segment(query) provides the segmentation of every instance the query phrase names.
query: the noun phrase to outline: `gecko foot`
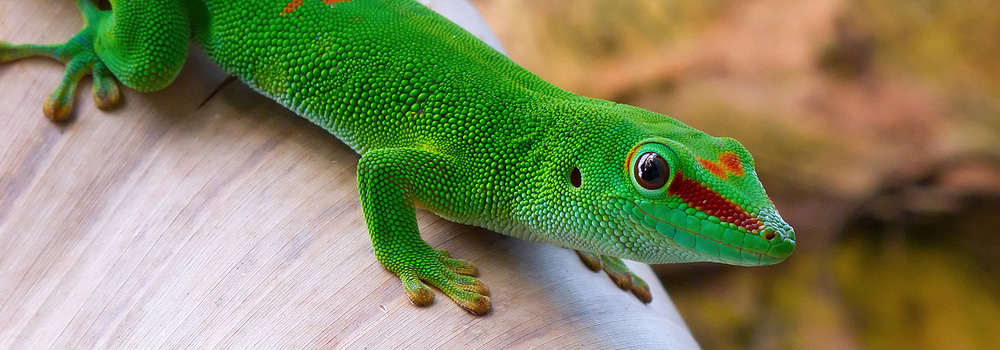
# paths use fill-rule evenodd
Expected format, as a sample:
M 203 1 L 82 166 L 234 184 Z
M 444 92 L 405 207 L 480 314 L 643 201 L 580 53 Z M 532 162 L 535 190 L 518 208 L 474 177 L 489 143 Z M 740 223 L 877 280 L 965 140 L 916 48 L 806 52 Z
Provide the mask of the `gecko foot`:
M 431 304 L 434 298 L 434 293 L 424 282 L 429 283 L 444 293 L 463 309 L 475 315 L 482 315 L 488 313 L 491 308 L 491 301 L 488 295 L 490 290 L 482 281 L 472 276 L 476 275 L 479 271 L 470 263 L 463 260 L 451 258 L 449 252 L 442 250 L 435 250 L 432 256 L 415 259 L 406 259 L 410 263 L 403 263 L 402 259 L 385 265 L 399 276 L 411 303 L 418 306 L 425 306 Z
M 66 70 L 62 80 L 43 105 L 44 114 L 54 122 L 65 122 L 71 114 L 77 85 L 82 78 L 89 74 L 93 76 L 94 85 L 93 96 L 97 106 L 102 109 L 110 109 L 120 101 L 120 92 L 116 81 L 112 73 L 97 55 L 94 48 L 95 37 L 97 30 L 95 16 L 99 16 L 101 11 L 87 1 L 78 1 L 84 16 L 85 26 L 78 34 L 64 44 L 50 45 L 20 44 L 12 44 L 0 41 L 0 63 L 7 62 L 33 56 L 51 57 L 65 64 Z
M 586 266 L 593 271 L 597 272 L 603 269 L 606 274 L 623 290 L 630 290 L 638 299 L 644 303 L 649 303 L 653 300 L 647 283 L 635 274 L 626 266 L 622 260 L 618 258 L 580 251 L 576 251 L 578 255 Z

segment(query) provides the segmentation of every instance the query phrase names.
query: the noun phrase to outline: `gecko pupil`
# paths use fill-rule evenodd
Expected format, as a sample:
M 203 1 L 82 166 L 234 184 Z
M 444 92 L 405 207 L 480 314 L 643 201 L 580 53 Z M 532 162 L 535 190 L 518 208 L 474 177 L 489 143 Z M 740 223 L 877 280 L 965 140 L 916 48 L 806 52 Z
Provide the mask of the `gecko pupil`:
M 669 175 L 669 168 L 665 160 L 659 155 L 653 152 L 648 152 L 641 155 L 636 163 L 635 168 L 634 175 L 637 182 L 641 187 L 651 190 L 661 189 L 666 183 Z

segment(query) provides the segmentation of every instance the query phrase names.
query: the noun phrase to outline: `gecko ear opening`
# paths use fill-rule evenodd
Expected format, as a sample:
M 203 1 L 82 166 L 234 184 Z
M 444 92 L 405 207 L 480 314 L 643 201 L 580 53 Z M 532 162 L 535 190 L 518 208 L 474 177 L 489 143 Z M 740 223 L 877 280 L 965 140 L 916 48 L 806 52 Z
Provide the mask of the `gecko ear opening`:
M 574 187 L 579 189 L 582 185 L 582 175 L 578 167 L 573 167 L 570 174 L 570 184 Z

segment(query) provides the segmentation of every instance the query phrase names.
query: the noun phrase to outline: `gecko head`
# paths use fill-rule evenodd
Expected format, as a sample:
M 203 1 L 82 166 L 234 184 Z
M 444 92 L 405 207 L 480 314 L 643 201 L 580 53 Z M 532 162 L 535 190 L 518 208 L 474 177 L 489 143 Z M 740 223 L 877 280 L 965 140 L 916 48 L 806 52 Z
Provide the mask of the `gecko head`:
M 651 249 L 654 262 L 661 255 L 667 260 L 680 258 L 685 261 L 711 261 L 740 265 L 769 265 L 782 261 L 791 254 L 795 246 L 794 231 L 779 215 L 756 176 L 752 156 L 740 143 L 733 139 L 712 137 L 693 129 L 685 129 L 682 140 L 654 136 L 641 140 L 630 149 L 622 161 L 622 173 L 632 187 L 618 204 L 634 235 L 648 239 L 647 251 Z
M 594 119 L 601 122 L 578 127 L 581 142 L 571 143 L 570 156 L 563 164 L 571 169 L 563 179 L 572 190 L 563 192 L 578 207 L 591 209 L 576 215 L 580 224 L 572 228 L 584 239 L 563 244 L 567 246 L 649 263 L 661 263 L 707 261 L 750 266 L 775 264 L 788 257 L 796 246 L 794 230 L 781 218 L 757 177 L 753 158 L 743 145 L 734 139 L 714 137 L 663 115 L 623 105 L 615 105 L 597 112 L 609 117 Z

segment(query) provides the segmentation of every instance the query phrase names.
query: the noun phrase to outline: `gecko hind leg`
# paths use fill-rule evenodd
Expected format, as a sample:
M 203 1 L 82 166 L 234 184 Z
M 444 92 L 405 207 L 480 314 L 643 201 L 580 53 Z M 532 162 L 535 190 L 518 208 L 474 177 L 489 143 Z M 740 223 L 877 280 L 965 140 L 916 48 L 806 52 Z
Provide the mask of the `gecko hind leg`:
M 653 299 L 647 283 L 632 272 L 622 260 L 618 258 L 581 251 L 576 251 L 578 255 L 588 268 L 596 272 L 602 270 L 623 290 L 630 290 L 638 299 L 644 303 L 650 303 Z
M 95 51 L 94 42 L 98 31 L 97 26 L 101 17 L 107 15 L 110 11 L 102 11 L 86 0 L 78 0 L 77 4 L 83 15 L 84 28 L 68 41 L 62 44 L 50 45 L 22 44 L 11 44 L 0 40 L 0 63 L 7 62 L 33 56 L 51 57 L 65 64 L 66 70 L 62 80 L 43 105 L 44 114 L 53 122 L 62 122 L 67 120 L 72 111 L 77 85 L 82 78 L 89 74 L 93 76 L 93 97 L 97 106 L 105 111 L 113 107 L 120 101 L 120 91 L 114 76 Z
M 191 31 L 189 15 L 184 3 L 180 1 L 118 1 L 111 11 L 100 10 L 89 0 L 75 0 L 83 16 L 84 28 L 64 44 L 53 45 L 13 44 L 0 41 L 0 63 L 32 56 L 50 57 L 65 63 L 67 67 L 62 81 L 44 104 L 44 111 L 47 117 L 56 122 L 65 121 L 71 113 L 77 85 L 84 76 L 91 74 L 94 79 L 94 98 L 98 107 L 108 109 L 116 105 L 121 97 L 116 80 L 126 86 L 144 92 L 159 90 L 170 84 L 180 72 L 186 58 Z

